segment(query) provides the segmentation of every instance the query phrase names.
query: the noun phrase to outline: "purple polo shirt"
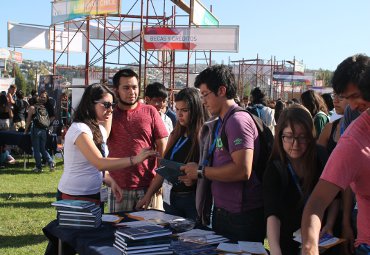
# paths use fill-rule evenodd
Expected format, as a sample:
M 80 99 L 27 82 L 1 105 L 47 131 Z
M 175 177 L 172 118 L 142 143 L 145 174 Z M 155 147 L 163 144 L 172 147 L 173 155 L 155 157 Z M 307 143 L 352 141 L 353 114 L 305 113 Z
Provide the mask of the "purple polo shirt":
M 236 104 L 229 109 L 224 118 L 224 119 L 228 118 L 226 122 L 226 126 L 221 119 L 221 127 L 218 134 L 213 160 L 213 166 L 216 167 L 224 165 L 232 161 L 231 153 L 244 149 L 254 149 L 254 155 L 253 160 L 258 159 L 259 149 L 258 131 L 251 116 L 245 112 L 237 112 L 229 117 L 231 110 L 238 106 Z M 249 180 L 245 183 L 244 181 L 230 182 L 212 181 L 212 194 L 214 198 L 215 207 L 222 208 L 231 213 L 237 213 L 263 207 L 262 190 L 262 186 L 253 170 Z M 221 138 L 221 131 L 224 125 L 229 147 L 229 152 L 223 148 Z M 245 194 L 245 205 L 242 207 L 243 194 L 242 193 L 244 184 L 246 185 Z

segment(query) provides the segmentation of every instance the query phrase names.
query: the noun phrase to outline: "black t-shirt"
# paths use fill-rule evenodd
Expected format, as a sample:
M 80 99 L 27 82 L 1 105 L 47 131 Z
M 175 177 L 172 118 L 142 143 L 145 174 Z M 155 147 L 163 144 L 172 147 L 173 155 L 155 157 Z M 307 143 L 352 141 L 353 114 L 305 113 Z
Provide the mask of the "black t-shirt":
M 26 117 L 26 110 L 28 106 L 28 104 L 25 100 L 21 99 L 18 99 L 15 101 L 14 110 L 13 122 L 18 122 L 23 120 L 24 121 Z
M 273 215 L 280 219 L 280 246 L 283 254 L 296 254 L 299 250 L 299 244 L 293 240 L 293 233 L 301 227 L 301 219 L 305 203 L 305 200 L 298 189 L 288 168 L 278 169 L 276 165 L 272 162 L 269 162 L 264 175 L 263 184 L 264 205 L 265 215 L 266 218 Z M 315 183 L 317 183 L 326 163 L 327 157 L 325 149 L 321 146 L 317 146 L 318 161 L 315 176 Z M 302 183 L 300 183 L 300 184 L 302 188 Z
M 188 154 L 191 148 L 192 143 L 190 137 L 189 137 L 187 141 L 183 144 L 178 151 L 174 154 L 173 159 L 171 159 L 171 155 L 174 148 L 178 140 L 174 143 L 164 157 L 166 159 L 175 161 L 181 163 L 188 163 L 186 162 L 185 162 Z M 194 191 L 196 187 L 196 185 L 190 186 L 191 187 L 186 186 L 182 183 L 173 186 L 172 191 L 175 192 L 185 192 Z M 194 162 L 198 162 L 199 158 L 192 160 Z M 182 141 L 184 141 L 185 137 L 181 137 Z

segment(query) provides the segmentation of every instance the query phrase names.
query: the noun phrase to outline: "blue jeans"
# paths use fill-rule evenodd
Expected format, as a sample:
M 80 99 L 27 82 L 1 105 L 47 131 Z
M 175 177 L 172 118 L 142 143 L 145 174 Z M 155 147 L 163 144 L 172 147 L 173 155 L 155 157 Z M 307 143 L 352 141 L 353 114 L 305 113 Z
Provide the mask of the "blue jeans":
M 4 151 L 0 153 L 0 165 L 3 164 L 5 164 L 8 160 L 8 156 L 10 155 L 8 150 L 4 150 Z
M 359 245 L 356 249 L 355 254 L 358 255 L 370 255 L 370 245 L 364 244 Z
M 195 192 L 178 193 L 171 191 L 170 198 L 171 205 L 166 204 L 168 203 L 163 202 L 163 206 L 165 210 L 165 212 L 169 214 L 178 216 L 191 219 L 195 221 L 197 217 L 197 213 L 195 205 Z
M 31 138 L 33 150 L 37 168 L 40 169 L 42 168 L 42 164 L 41 160 L 42 160 L 41 156 L 50 164 L 53 162 L 51 157 L 47 151 L 46 148 L 47 134 L 48 130 L 44 129 L 40 129 L 32 126 L 31 131 Z

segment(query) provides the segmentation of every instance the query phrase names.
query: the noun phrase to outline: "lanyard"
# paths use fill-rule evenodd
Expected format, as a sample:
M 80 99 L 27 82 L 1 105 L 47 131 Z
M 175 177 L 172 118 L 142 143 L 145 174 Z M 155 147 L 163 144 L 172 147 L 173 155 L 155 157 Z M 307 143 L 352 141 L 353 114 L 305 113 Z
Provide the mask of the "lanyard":
M 221 125 L 221 121 L 222 120 L 218 119 L 217 124 L 214 135 L 214 138 L 212 143 L 208 151 L 208 153 L 206 159 L 204 159 L 203 164 L 203 166 L 207 166 L 209 162 L 209 160 L 215 148 L 218 137 L 219 130 Z
M 186 137 L 182 142 L 182 138 L 181 136 L 173 148 L 172 152 L 171 153 L 170 160 L 173 160 L 174 156 L 180 149 L 188 140 L 188 137 Z
M 303 196 L 303 192 L 299 182 L 299 179 L 297 175 L 293 169 L 290 163 L 288 163 L 288 167 L 289 171 L 291 174 L 294 182 L 301 196 Z
M 341 124 L 340 127 L 340 136 L 342 136 L 345 130 L 344 125 L 344 120 L 341 120 L 340 123 Z

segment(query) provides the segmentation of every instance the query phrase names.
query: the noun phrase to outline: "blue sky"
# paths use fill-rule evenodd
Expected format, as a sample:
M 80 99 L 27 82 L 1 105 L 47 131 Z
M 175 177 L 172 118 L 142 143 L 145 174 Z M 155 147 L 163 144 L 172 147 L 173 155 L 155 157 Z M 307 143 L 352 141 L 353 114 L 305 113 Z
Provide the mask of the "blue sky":
M 278 61 L 295 59 L 303 61 L 307 68 L 314 69 L 322 68 L 332 70 L 345 58 L 356 53 L 364 53 L 370 56 L 370 21 L 369 17 L 370 1 L 366 0 L 356 0 L 352 1 L 344 0 L 312 0 L 308 1 L 284 0 L 279 1 L 273 0 L 201 0 L 206 7 L 213 6 L 213 12 L 222 25 L 240 25 L 240 32 L 239 53 L 214 53 L 212 57 L 218 62 L 231 60 L 254 59 L 258 54 L 260 58 L 269 60 L 274 55 Z M 7 21 L 44 25 L 50 25 L 51 0 L 12 0 L 10 1 L 2 1 L 0 20 L 0 48 L 7 48 Z M 23 52 L 23 59 L 42 60 L 52 61 L 52 52 L 36 50 L 17 50 Z M 82 64 L 84 58 L 82 54 L 81 57 L 76 58 L 76 64 Z M 154 0 L 153 4 L 162 4 L 161 0 Z M 170 0 L 166 0 L 167 5 L 173 4 Z

